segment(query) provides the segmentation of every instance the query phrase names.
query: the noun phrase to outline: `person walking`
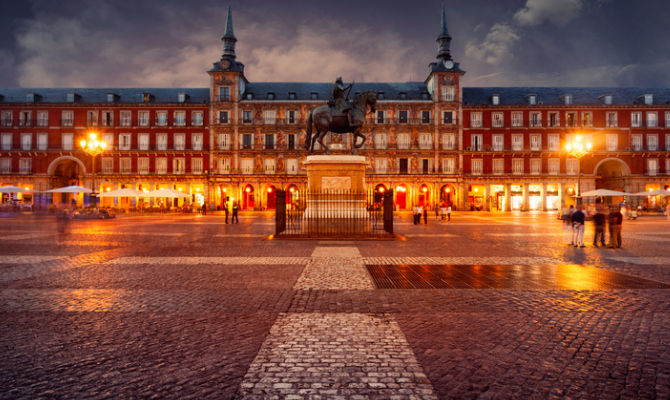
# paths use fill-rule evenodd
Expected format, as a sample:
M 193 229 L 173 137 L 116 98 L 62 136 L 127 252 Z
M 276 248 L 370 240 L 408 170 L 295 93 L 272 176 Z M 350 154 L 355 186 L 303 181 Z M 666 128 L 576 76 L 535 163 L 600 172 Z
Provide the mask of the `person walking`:
M 207 203 L 205 202 L 204 201 L 201 207 L 201 211 L 203 215 L 206 215 L 207 207 Z
M 412 209 L 413 215 L 413 224 L 415 225 L 417 224 L 418 216 L 417 218 L 418 212 L 418 206 L 415 205 Z
M 574 247 L 585 247 L 583 242 L 584 228 L 585 215 L 582 210 L 582 206 L 580 204 L 572 215 L 573 229 L 573 243 Z
M 564 223 L 564 229 L 566 233 L 566 240 L 570 246 L 574 246 L 574 229 L 572 220 L 572 216 L 575 210 L 573 205 L 571 205 L 567 211 Z
M 609 215 L 609 225 L 610 243 L 609 248 L 620 248 L 622 244 L 622 238 L 621 233 L 622 229 L 623 215 L 620 211 L 619 207 L 616 207 Z
M 595 230 L 593 242 L 594 247 L 598 247 L 598 242 L 600 239 L 601 246 L 605 248 L 605 239 L 604 234 L 606 219 L 605 213 L 602 213 L 601 207 L 597 207 L 596 212 L 593 217 L 594 226 Z
M 234 202 L 232 208 L 232 218 L 231 223 L 239 223 L 238 214 L 238 206 L 237 202 Z
M 225 224 L 229 224 L 228 223 L 229 214 L 228 201 L 225 201 L 223 207 L 224 212 L 225 216 Z
M 452 209 L 451 205 L 448 205 L 447 208 L 447 221 L 450 221 L 451 219 L 451 213 Z
M 424 209 L 423 215 L 424 219 L 424 224 L 427 224 L 428 222 L 428 216 L 430 208 L 430 206 L 428 203 Z
M 440 209 L 440 218 L 443 222 L 446 218 L 446 206 L 445 204 L 441 204 Z
M 423 207 L 420 204 L 418 207 L 417 224 L 421 225 L 420 224 L 421 222 L 421 218 L 424 211 Z

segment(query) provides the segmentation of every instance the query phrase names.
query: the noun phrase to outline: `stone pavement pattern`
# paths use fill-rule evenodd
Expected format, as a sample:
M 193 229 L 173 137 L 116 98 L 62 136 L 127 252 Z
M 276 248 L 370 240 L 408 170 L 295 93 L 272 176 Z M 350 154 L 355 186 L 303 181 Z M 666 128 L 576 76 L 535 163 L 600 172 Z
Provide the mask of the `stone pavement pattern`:
M 670 298 L 668 288 L 608 289 L 602 286 L 593 267 L 668 285 L 670 276 L 667 220 L 642 219 L 624 224 L 624 249 L 575 249 L 564 244 L 560 222 L 547 215 L 453 215 L 453 224 L 431 221 L 427 225 L 413 226 L 404 215 L 397 226 L 407 241 L 289 241 L 263 240 L 273 229 L 269 214 L 242 215 L 240 225 L 223 225 L 221 217 L 172 216 L 72 222 L 69 232 L 59 233 L 52 219 L 2 218 L 5 232 L 17 232 L 0 238 L 0 398 L 173 398 L 177 399 L 307 398 L 585 398 L 589 399 L 670 398 Z M 535 266 L 588 265 L 589 275 L 572 266 L 567 276 L 554 276 L 561 286 L 532 288 L 520 274 L 511 289 L 377 289 L 366 267 L 391 268 L 400 265 L 438 266 L 447 264 L 469 279 L 508 279 L 502 271 L 518 268 L 528 274 L 559 268 L 522 268 Z M 478 270 L 477 265 L 500 265 L 508 268 Z M 593 228 L 587 226 L 587 244 Z

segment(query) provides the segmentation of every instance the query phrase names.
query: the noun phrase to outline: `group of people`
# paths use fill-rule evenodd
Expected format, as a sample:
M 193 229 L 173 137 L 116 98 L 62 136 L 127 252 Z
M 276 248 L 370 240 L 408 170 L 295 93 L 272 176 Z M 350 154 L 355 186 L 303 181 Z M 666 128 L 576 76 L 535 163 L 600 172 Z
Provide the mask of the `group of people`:
M 428 205 L 424 207 L 420 205 L 413 206 L 413 223 L 416 225 L 421 223 L 421 218 L 423 215 L 424 223 L 427 224 L 428 222 L 428 214 L 431 207 Z M 452 209 L 451 205 L 443 204 L 435 207 L 435 214 L 436 220 L 444 220 L 451 221 L 451 213 Z
M 238 214 L 238 210 L 239 206 L 237 201 L 232 202 L 232 214 L 231 223 L 239 223 Z M 229 209 L 228 201 L 227 200 L 224 204 L 223 208 L 225 216 L 225 224 L 228 224 L 229 214 L 230 210 Z
M 593 216 L 594 230 L 594 236 L 593 243 L 594 247 L 599 247 L 598 243 L 605 248 L 605 228 L 607 223 L 609 230 L 609 248 L 621 248 L 622 240 L 621 232 L 622 228 L 623 216 L 618 206 L 613 206 L 608 214 L 603 213 L 603 208 L 598 206 Z M 581 205 L 575 207 L 571 205 L 568 210 L 564 211 L 562 217 L 564 221 L 568 244 L 575 247 L 585 247 L 584 242 L 585 221 L 586 216 Z

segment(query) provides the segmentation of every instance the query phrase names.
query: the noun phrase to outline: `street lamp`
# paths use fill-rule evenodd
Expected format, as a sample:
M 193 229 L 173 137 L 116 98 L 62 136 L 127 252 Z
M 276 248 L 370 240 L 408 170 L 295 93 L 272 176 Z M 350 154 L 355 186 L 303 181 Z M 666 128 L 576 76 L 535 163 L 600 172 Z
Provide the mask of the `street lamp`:
M 96 132 L 90 132 L 88 135 L 88 142 L 86 139 L 82 139 L 80 142 L 81 149 L 92 156 L 92 181 L 93 191 L 91 195 L 94 199 L 93 203 L 97 205 L 96 193 L 95 174 L 95 157 L 100 154 L 104 151 L 107 145 L 104 140 L 99 140 Z
M 566 150 L 568 154 L 576 158 L 578 162 L 578 182 L 576 198 L 577 200 L 577 205 L 581 205 L 581 158 L 590 152 L 593 145 L 589 142 L 584 143 L 581 136 L 577 135 L 572 142 L 566 144 Z

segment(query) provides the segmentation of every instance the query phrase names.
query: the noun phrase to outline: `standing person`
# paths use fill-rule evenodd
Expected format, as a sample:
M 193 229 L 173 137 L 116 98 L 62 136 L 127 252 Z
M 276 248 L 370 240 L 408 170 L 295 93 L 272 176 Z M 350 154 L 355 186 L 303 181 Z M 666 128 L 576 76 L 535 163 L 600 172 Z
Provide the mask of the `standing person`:
M 225 217 L 225 224 L 228 224 L 229 212 L 228 205 L 228 201 L 225 201 L 223 206 Z
M 415 205 L 412 209 L 413 215 L 413 224 L 416 225 L 417 223 L 418 206 Z
M 239 223 L 238 214 L 238 203 L 236 202 L 234 202 L 232 208 L 232 218 L 231 223 Z
M 623 216 L 618 207 L 616 207 L 609 215 L 609 220 L 610 244 L 609 248 L 620 248 L 622 244 L 622 240 L 621 233 L 622 228 Z
M 583 242 L 584 228 L 585 215 L 582 209 L 581 205 L 577 207 L 576 211 L 573 212 L 572 216 L 573 228 L 574 232 L 573 235 L 573 239 L 574 247 L 585 247 Z
M 575 210 L 573 205 L 570 205 L 566 215 L 564 227 L 566 233 L 568 245 L 574 245 L 574 230 L 572 220 L 572 216 Z
M 428 218 L 428 214 L 430 209 L 430 205 L 428 204 L 427 204 L 424 210 L 423 216 L 424 218 L 424 223 L 427 224 Z
M 203 215 L 206 215 L 207 207 L 207 203 L 205 202 L 204 201 L 201 207 L 201 210 Z
M 446 218 L 446 205 L 444 204 L 443 203 L 440 207 L 440 218 L 443 222 Z
M 419 224 L 420 226 L 421 221 L 421 217 L 424 211 L 423 207 L 420 205 L 419 204 L 418 209 L 417 224 Z
M 439 219 L 439 207 L 440 209 L 439 203 L 436 203 L 435 208 L 435 220 L 438 221 Z
M 447 208 L 447 221 L 450 221 L 451 219 L 451 213 L 452 209 L 451 205 L 448 205 Z
M 606 217 L 604 213 L 602 213 L 601 207 L 597 207 L 596 212 L 593 217 L 593 219 L 595 230 L 593 242 L 594 247 L 598 247 L 598 240 L 600 239 L 601 246 L 605 248 L 605 241 L 604 232 L 606 220 Z

